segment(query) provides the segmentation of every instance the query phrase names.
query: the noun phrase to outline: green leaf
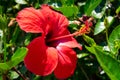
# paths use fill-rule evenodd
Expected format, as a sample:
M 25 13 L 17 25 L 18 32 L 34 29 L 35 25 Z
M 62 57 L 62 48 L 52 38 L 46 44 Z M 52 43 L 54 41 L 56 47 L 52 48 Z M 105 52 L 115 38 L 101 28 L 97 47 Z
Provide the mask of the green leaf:
M 90 16 L 92 11 L 100 4 L 102 0 L 87 0 L 86 5 L 84 7 L 85 14 L 88 16 Z
M 22 48 L 18 48 L 17 50 L 13 55 L 11 59 L 11 60 L 14 64 L 11 65 L 15 65 L 21 62 L 21 60 L 22 62 L 27 52 L 27 48 L 23 47 Z
M 10 61 L 7 62 L 7 65 L 9 65 L 10 69 L 15 66 L 17 65 L 22 61 L 23 61 L 24 58 L 27 52 L 27 48 L 23 47 L 22 48 L 18 48 L 17 50 L 13 55 Z
M 110 49 L 113 54 L 117 54 L 117 53 L 120 48 L 120 25 L 118 25 L 112 32 L 109 37 L 109 43 Z
M 77 15 L 79 11 L 77 7 L 75 6 L 61 6 L 63 7 L 55 8 L 55 9 L 63 13 L 65 16 L 70 17 Z
M 22 61 L 23 61 L 24 58 L 27 52 L 27 48 L 23 47 L 22 48 L 18 48 L 17 50 L 12 57 L 11 60 L 5 63 L 0 63 L 0 71 L 3 72 L 9 70 L 20 63 Z
M 113 16 L 109 16 L 105 18 L 108 20 L 108 28 L 114 21 L 114 17 Z
M 83 35 L 83 39 L 91 46 L 92 46 L 96 45 L 95 41 L 90 37 L 86 35 Z
M 9 70 L 11 68 L 5 63 L 0 63 L 0 71 L 3 72 Z
M 111 79 L 112 80 L 120 80 L 120 73 L 119 75 L 120 69 L 120 62 L 119 62 L 115 59 L 109 55 L 107 55 L 111 53 L 106 52 L 102 52 L 99 48 L 95 48 L 95 50 L 97 54 L 96 55 L 97 59 L 101 66 L 107 74 Z M 104 60 L 103 58 L 104 56 Z
M 99 63 L 103 69 L 107 74 L 110 78 L 112 80 L 120 80 L 120 73 L 119 75 L 120 69 L 120 62 L 115 59 L 109 55 L 111 53 L 105 52 L 102 50 L 103 49 L 97 46 L 93 47 L 85 47 L 92 53 L 94 53 Z
M 116 10 L 116 14 L 119 14 L 120 12 L 120 5 Z
M 77 54 L 77 58 L 79 59 L 85 57 L 89 55 L 88 53 L 79 53 L 81 54 Z
M 109 26 L 113 23 L 114 19 L 112 16 L 109 16 L 104 19 L 104 23 L 105 27 L 109 28 Z
M 30 42 L 30 38 L 33 36 L 30 34 L 29 34 L 27 35 L 26 36 L 24 44 L 27 46 Z
M 89 47 L 85 45 L 85 47 L 89 52 L 94 54 L 95 52 L 94 47 Z

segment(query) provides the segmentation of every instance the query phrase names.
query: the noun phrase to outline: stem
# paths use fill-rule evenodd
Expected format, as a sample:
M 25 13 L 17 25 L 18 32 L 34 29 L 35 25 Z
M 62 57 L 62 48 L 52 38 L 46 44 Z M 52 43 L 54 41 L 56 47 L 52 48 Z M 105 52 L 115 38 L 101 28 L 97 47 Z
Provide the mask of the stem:
M 106 27 L 106 39 L 109 46 L 109 44 L 108 33 L 108 29 Z
M 106 26 L 105 30 L 106 28 L 106 42 L 107 40 L 108 47 L 111 53 L 111 51 L 109 42 L 108 35 L 108 27 Z
M 88 76 L 87 75 L 87 74 L 84 69 L 83 69 L 79 63 L 78 64 L 81 70 L 85 76 L 87 80 L 90 80 Z
M 7 78 L 6 74 L 3 74 L 2 76 L 2 80 L 7 80 Z
M 6 39 L 6 35 L 4 29 L 3 31 L 3 38 L 4 50 L 4 62 L 6 62 L 7 56 L 6 58 L 7 54 L 7 50 Z
M 9 77 L 6 75 L 8 75 L 8 71 L 4 71 L 1 75 L 2 75 L 1 79 L 2 77 L 2 80 L 9 80 Z
M 17 72 L 20 77 L 24 80 L 28 80 L 17 70 L 14 66 L 13 69 L 13 70 Z
M 111 51 L 109 42 L 108 35 L 108 30 L 109 24 L 107 19 L 105 17 L 104 22 L 106 33 L 106 39 L 108 46 L 108 48 L 110 49 L 110 53 Z

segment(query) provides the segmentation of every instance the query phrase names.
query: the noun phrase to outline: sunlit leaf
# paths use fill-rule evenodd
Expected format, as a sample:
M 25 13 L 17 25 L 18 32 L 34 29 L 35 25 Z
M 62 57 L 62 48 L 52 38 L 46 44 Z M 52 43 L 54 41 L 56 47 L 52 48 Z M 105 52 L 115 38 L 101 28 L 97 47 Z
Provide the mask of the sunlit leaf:
M 103 15 L 102 11 L 101 13 L 97 13 L 94 9 L 91 14 L 93 16 L 96 18 L 101 19 Z
M 15 0 L 16 3 L 21 4 L 26 4 L 28 3 L 24 0 Z
M 105 3 L 105 5 L 102 9 L 102 10 L 98 12 L 96 11 L 100 9 L 93 10 L 91 14 L 91 16 L 93 16 L 98 19 L 101 19 L 105 13 L 107 5 Z
M 14 71 L 10 71 L 10 78 L 11 80 L 16 79 L 19 77 L 18 73 L 17 73 Z
M 94 35 L 96 35 L 100 33 L 104 30 L 105 30 L 104 22 L 99 22 L 101 21 L 97 22 L 96 27 L 95 25 Z
M 89 55 L 88 53 L 79 53 L 81 54 L 77 54 L 77 58 L 79 59 L 85 57 Z
M 110 16 L 106 17 L 108 21 L 109 25 L 110 26 L 114 21 L 114 17 L 113 16 Z

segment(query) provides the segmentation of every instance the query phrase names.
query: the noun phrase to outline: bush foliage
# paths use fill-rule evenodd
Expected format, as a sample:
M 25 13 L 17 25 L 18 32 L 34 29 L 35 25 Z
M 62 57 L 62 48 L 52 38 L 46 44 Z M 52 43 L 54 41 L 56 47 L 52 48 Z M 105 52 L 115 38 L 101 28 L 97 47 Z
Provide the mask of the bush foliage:
M 74 21 L 78 21 L 81 22 L 80 19 L 85 17 L 86 16 L 90 18 L 94 18 L 92 21 L 93 24 L 91 28 L 89 33 L 79 36 L 75 36 L 75 39 L 82 45 L 83 49 L 82 51 L 81 51 L 77 49 L 73 49 L 76 51 L 78 59 L 76 69 L 73 75 L 66 80 L 120 80 L 120 51 L 119 53 L 120 45 L 120 0 L 0 0 L 0 80 L 57 80 L 53 74 L 46 76 L 45 77 L 36 75 L 28 71 L 23 63 L 23 60 L 28 50 L 26 47 L 32 39 L 36 37 L 37 36 L 36 34 L 26 33 L 20 29 L 18 24 L 15 19 L 17 15 L 18 11 L 19 11 L 27 7 L 31 7 L 31 6 L 37 9 L 41 7 L 39 6 L 43 4 L 48 4 L 54 8 L 54 10 L 61 12 L 61 13 L 67 17 L 70 23 L 69 27 L 68 28 L 71 33 L 75 32 L 81 28 L 82 24 L 78 25 L 74 24 Z

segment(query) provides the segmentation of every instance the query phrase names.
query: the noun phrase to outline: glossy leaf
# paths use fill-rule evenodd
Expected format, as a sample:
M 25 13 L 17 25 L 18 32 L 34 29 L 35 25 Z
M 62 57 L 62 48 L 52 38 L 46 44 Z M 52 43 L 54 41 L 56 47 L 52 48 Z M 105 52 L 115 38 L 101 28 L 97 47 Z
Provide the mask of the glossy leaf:
M 89 52 L 94 53 L 99 63 L 103 69 L 111 79 L 112 80 L 120 80 L 120 73 L 119 75 L 120 69 L 120 62 L 115 59 L 109 55 L 111 54 L 107 52 L 104 52 L 101 47 L 96 46 L 94 47 L 86 47 L 88 51 L 91 51 Z
M 109 41 L 110 49 L 113 54 L 117 54 L 117 53 L 120 48 L 120 25 L 118 25 L 112 32 L 109 37 Z
M 87 0 L 85 7 L 84 5 L 84 10 L 86 15 L 90 16 L 92 11 L 100 4 L 102 0 Z

